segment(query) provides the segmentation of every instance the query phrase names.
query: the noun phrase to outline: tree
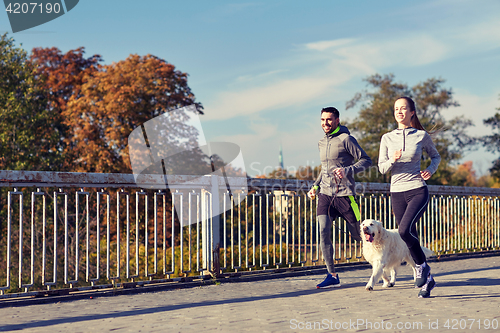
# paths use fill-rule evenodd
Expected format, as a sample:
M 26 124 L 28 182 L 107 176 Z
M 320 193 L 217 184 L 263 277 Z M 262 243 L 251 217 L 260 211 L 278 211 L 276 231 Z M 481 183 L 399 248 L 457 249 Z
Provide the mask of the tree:
M 72 97 L 81 97 L 81 93 L 82 86 L 85 81 L 86 76 L 90 76 L 98 70 L 98 63 L 102 61 L 101 55 L 94 55 L 88 58 L 84 58 L 85 49 L 81 47 L 75 50 L 71 50 L 64 54 L 56 47 L 50 48 L 34 48 L 31 53 L 30 60 L 36 69 L 36 76 L 37 82 L 46 92 L 47 106 L 53 116 L 52 127 L 54 131 L 59 133 L 60 140 L 57 144 L 57 148 L 63 157 L 63 164 L 59 165 L 58 171 L 75 171 L 73 164 L 75 158 L 74 149 L 75 145 L 71 138 L 71 130 L 66 124 L 63 113 L 67 108 L 67 104 Z
M 488 174 L 482 176 L 478 178 L 476 172 L 473 168 L 473 161 L 467 161 L 455 167 L 453 166 L 450 167 L 450 174 L 449 178 L 443 180 L 443 185 L 458 186 L 488 187 L 498 187 L 499 185 L 492 176 Z
M 484 124 L 492 127 L 493 133 L 492 135 L 484 136 L 481 140 L 483 144 L 489 151 L 496 152 L 500 152 L 500 113 L 497 112 L 494 116 L 484 120 Z M 493 165 L 490 169 L 491 176 L 495 179 L 497 183 L 500 183 L 500 157 L 493 162 Z M 498 107 L 497 110 L 500 110 Z
M 295 172 L 281 169 L 281 167 L 278 167 L 268 173 L 269 174 L 256 175 L 255 178 L 272 179 L 287 179 L 310 180 L 316 180 L 318 176 L 321 171 L 321 165 L 314 167 L 309 166 L 303 167 L 305 166 L 299 166 Z
M 295 178 L 302 180 L 316 180 L 318 176 L 321 171 L 321 165 L 320 165 L 313 168 L 310 166 L 305 167 L 301 166 L 300 166 L 295 174 Z
M 0 169 L 23 170 L 54 170 L 62 161 L 60 154 L 56 147 L 60 137 L 58 132 L 52 130 L 54 115 L 47 107 L 47 101 L 45 91 L 37 83 L 35 69 L 24 50 L 15 46 L 13 39 L 4 34 L 0 39 L 0 125 L 2 129 L 0 133 Z
M 94 55 L 88 58 L 84 58 L 85 50 L 83 46 L 75 50 L 71 50 L 64 54 L 56 47 L 50 48 L 33 48 L 30 59 L 36 67 L 37 78 L 43 80 L 43 84 L 49 93 L 47 97 L 49 103 L 49 107 L 63 111 L 67 108 L 67 103 L 72 96 L 79 96 L 85 77 L 94 73 L 98 70 L 98 65 L 102 60 L 101 55 Z
M 80 48 L 63 54 L 56 48 L 50 49 L 33 49 L 32 60 L 37 66 L 37 74 L 43 81 L 50 94 L 48 99 L 50 107 L 58 117 L 59 129 L 65 139 L 61 145 L 66 163 L 63 168 L 70 171 L 89 172 L 131 172 L 126 140 L 133 129 L 169 110 L 195 104 L 197 112 L 202 114 L 203 105 L 195 102 L 195 98 L 187 84 L 187 74 L 176 70 L 174 66 L 161 59 L 151 55 L 144 56 L 132 55 L 125 60 L 109 65 L 99 65 L 101 58 L 98 54 L 86 59 L 83 57 L 84 49 Z M 184 140 L 189 140 L 195 137 L 192 127 L 179 125 L 171 128 L 165 141 L 175 145 Z M 194 152 L 190 158 L 199 158 L 199 152 Z M 182 119 L 171 120 L 177 125 Z
M 477 186 L 478 184 L 476 173 L 473 167 L 473 161 L 467 161 L 462 164 L 456 167 L 445 185 L 460 186 Z
M 364 79 L 372 89 L 356 94 L 351 100 L 346 103 L 346 110 L 361 104 L 359 115 L 355 120 L 347 124 L 350 129 L 357 138 L 361 146 L 371 158 L 375 166 L 378 160 L 379 146 L 382 135 L 396 128 L 397 124 L 394 118 L 393 106 L 396 99 L 401 96 L 409 96 L 415 100 L 419 119 L 423 126 L 431 132 L 435 144 L 441 156 L 442 160 L 437 172 L 427 183 L 432 184 L 440 184 L 451 175 L 450 165 L 460 159 L 464 150 L 472 144 L 475 140 L 465 133 L 466 128 L 472 125 L 472 121 L 461 117 L 456 117 L 451 120 L 447 120 L 442 116 L 442 111 L 451 107 L 459 106 L 458 102 L 453 99 L 453 94 L 451 89 L 442 88 L 443 79 L 431 78 L 410 88 L 407 84 L 394 82 L 394 75 L 390 74 L 383 76 L 376 74 Z M 374 167 L 367 171 L 358 175 L 358 181 L 388 182 L 388 175 L 381 175 Z M 423 169 L 430 163 L 430 159 L 424 158 Z
M 46 91 L 38 84 L 34 67 L 29 60 L 26 52 L 21 48 L 15 46 L 13 38 L 8 38 L 6 33 L 0 37 L 0 170 L 14 170 L 47 171 L 56 170 L 62 162 L 61 153 L 55 148 L 60 140 L 59 133 L 52 130 L 54 114 L 47 107 Z M 6 219 L 8 207 L 7 202 L 7 192 L 13 189 L 2 187 L 0 191 L 0 235 L 6 235 L 7 223 Z M 7 237 L 3 236 L 0 240 L 0 256 L 6 259 L 6 248 Z M 11 242 L 15 243 L 20 232 L 12 232 Z M 0 262 L 0 270 L 6 270 L 6 262 L 3 258 Z M 29 219 L 24 219 L 24 230 L 29 230 Z M 24 206 L 29 205 L 29 200 L 24 200 Z M 14 275 L 16 268 L 13 264 L 12 268 Z M 11 227 L 16 228 L 15 224 Z
M 484 125 L 491 126 L 494 133 L 491 135 L 484 136 L 481 140 L 483 144 L 488 150 L 493 152 L 500 153 L 500 113 L 497 112 L 494 116 L 484 120 Z M 497 182 L 500 182 L 500 157 L 493 162 L 493 166 L 491 167 L 490 172 Z M 500 110 L 498 107 L 497 110 Z

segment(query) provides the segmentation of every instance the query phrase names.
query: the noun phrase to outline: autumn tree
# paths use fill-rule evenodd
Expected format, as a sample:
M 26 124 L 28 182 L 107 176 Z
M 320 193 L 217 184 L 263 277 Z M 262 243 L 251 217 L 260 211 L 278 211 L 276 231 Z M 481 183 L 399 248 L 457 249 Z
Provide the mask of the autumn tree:
M 79 96 L 85 77 L 92 74 L 98 70 L 98 65 L 102 60 L 101 55 L 94 55 L 88 58 L 84 58 L 85 50 L 83 46 L 75 50 L 71 50 L 64 54 L 56 47 L 51 48 L 36 48 L 32 49 L 30 59 L 36 67 L 37 78 L 43 81 L 43 85 L 49 92 L 47 98 L 49 102 L 49 107 L 62 111 L 66 110 L 68 101 L 73 96 Z
M 0 124 L 1 128 L 0 137 L 0 169 L 7 170 L 54 170 L 62 161 L 57 147 L 60 137 L 58 132 L 52 130 L 54 114 L 47 107 L 46 92 L 38 85 L 34 65 L 29 61 L 26 51 L 14 45 L 14 40 L 5 34 L 0 37 Z
M 299 166 L 296 171 L 290 170 L 284 170 L 278 167 L 269 172 L 268 174 L 256 175 L 256 178 L 279 179 L 288 179 L 311 180 L 316 180 L 318 176 L 321 171 L 321 165 L 315 167 L 307 166 Z
M 85 51 L 83 47 L 63 53 L 57 47 L 50 48 L 34 48 L 31 53 L 30 60 L 36 69 L 36 73 L 37 84 L 46 91 L 45 95 L 47 102 L 47 106 L 52 115 L 52 129 L 59 134 L 60 140 L 57 144 L 57 148 L 63 157 L 63 164 L 59 166 L 58 171 L 75 171 L 72 163 L 75 159 L 74 149 L 75 145 L 71 138 L 71 131 L 66 120 L 63 116 L 63 112 L 67 109 L 67 104 L 72 97 L 80 98 L 80 91 L 86 77 L 91 75 L 98 70 L 98 65 L 103 59 L 98 55 L 94 55 L 88 58 L 84 57 Z
M 498 111 L 494 116 L 484 120 L 484 124 L 492 127 L 493 133 L 494 134 L 490 135 L 484 136 L 481 140 L 483 144 L 488 150 L 496 153 L 500 153 L 500 114 Z M 493 162 L 493 166 L 491 167 L 490 172 L 497 182 L 500 182 L 500 157 Z M 500 110 L 498 107 L 497 110 Z
M 102 60 L 99 55 L 84 58 L 84 47 L 62 54 L 57 48 L 43 49 L 33 49 L 31 60 L 37 65 L 37 75 L 44 83 L 46 88 L 50 93 L 48 99 L 50 108 L 60 117 L 56 121 L 65 141 L 61 144 L 66 163 L 64 169 L 72 171 L 89 172 L 131 172 L 126 140 L 133 129 L 154 118 L 170 110 L 194 104 L 198 113 L 202 114 L 202 105 L 195 102 L 195 98 L 187 83 L 187 74 L 176 70 L 174 66 L 159 58 L 151 55 L 144 56 L 132 55 L 125 60 L 107 65 L 99 65 Z M 172 126 L 169 136 L 162 139 L 171 144 L 194 137 L 193 129 L 185 126 Z
M 477 186 L 478 184 L 476 173 L 473 167 L 473 161 L 467 161 L 455 167 L 453 171 L 448 179 L 446 179 L 446 183 L 443 185 L 462 186 Z
M 467 161 L 463 163 L 456 166 L 450 166 L 450 174 L 449 178 L 443 180 L 443 185 L 456 186 L 462 186 L 485 187 L 500 187 L 500 182 L 496 181 L 490 174 L 483 175 L 479 177 L 477 176 L 476 172 L 473 168 L 473 161 Z
M 321 171 L 321 165 L 320 165 L 313 168 L 310 166 L 305 167 L 301 166 L 298 169 L 294 176 L 294 178 L 301 180 L 316 180 L 318 176 Z
M 376 74 L 364 79 L 368 83 L 369 89 L 356 94 L 346 105 L 346 109 L 350 109 L 360 105 L 359 116 L 347 125 L 376 166 L 378 160 L 379 146 L 382 135 L 397 128 L 397 124 L 394 118 L 393 106 L 396 99 L 401 96 L 410 96 L 416 103 L 418 116 L 424 128 L 433 133 L 433 140 L 441 156 L 442 160 L 437 172 L 427 183 L 431 184 L 441 184 L 453 171 L 448 167 L 460 159 L 465 149 L 471 146 L 475 140 L 465 133 L 466 129 L 472 125 L 472 121 L 463 117 L 456 117 L 450 120 L 445 119 L 442 112 L 451 107 L 459 106 L 458 102 L 454 100 L 452 90 L 441 87 L 445 81 L 441 79 L 431 78 L 412 87 L 402 83 L 394 82 L 394 75 L 383 75 Z M 357 179 L 361 181 L 378 182 L 389 182 L 388 175 L 382 175 L 373 167 L 364 173 L 358 174 Z M 423 162 L 423 169 L 431 162 L 427 156 Z

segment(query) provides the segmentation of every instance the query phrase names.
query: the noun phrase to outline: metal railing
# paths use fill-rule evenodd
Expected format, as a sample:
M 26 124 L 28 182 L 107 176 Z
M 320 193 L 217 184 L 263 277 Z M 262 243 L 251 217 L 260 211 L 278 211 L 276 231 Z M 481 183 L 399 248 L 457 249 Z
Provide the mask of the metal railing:
M 322 264 L 319 248 L 319 230 L 316 221 L 316 202 L 306 197 L 311 181 L 291 180 L 231 178 L 233 192 L 227 190 L 227 179 L 216 176 L 193 177 L 180 175 L 174 189 L 154 190 L 141 188 L 136 185 L 133 174 L 114 174 L 0 171 L 0 292 L 5 297 L 55 290 L 72 290 L 164 282 L 173 282 L 185 277 L 198 277 L 285 268 L 318 266 Z M 500 189 L 440 186 L 429 186 L 431 201 L 418 227 L 422 244 L 439 254 L 498 250 L 500 246 Z M 372 218 L 382 221 L 387 228 L 396 228 L 391 209 L 389 184 L 359 183 L 357 187 L 361 219 Z M 361 244 L 352 240 L 344 221 L 336 219 L 332 234 L 337 262 L 362 262 Z

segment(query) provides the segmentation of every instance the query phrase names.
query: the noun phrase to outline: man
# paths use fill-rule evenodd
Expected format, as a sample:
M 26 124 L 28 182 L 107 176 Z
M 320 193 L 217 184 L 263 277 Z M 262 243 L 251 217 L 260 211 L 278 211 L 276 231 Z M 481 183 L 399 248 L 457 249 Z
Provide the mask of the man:
M 319 288 L 340 287 L 340 281 L 334 269 L 334 251 L 331 238 L 332 221 L 340 216 L 348 222 L 349 231 L 355 240 L 361 241 L 360 228 L 360 215 L 359 208 L 355 200 L 355 187 L 354 174 L 364 170 L 372 165 L 372 160 L 359 145 L 355 138 L 351 136 L 349 130 L 344 126 L 340 125 L 339 112 L 335 107 L 326 107 L 321 110 L 321 125 L 326 135 L 318 142 L 321 162 L 321 171 L 308 195 L 313 200 L 319 190 L 318 198 L 317 215 L 320 231 L 320 244 L 323 256 L 327 267 L 328 273 L 324 281 L 316 286 Z

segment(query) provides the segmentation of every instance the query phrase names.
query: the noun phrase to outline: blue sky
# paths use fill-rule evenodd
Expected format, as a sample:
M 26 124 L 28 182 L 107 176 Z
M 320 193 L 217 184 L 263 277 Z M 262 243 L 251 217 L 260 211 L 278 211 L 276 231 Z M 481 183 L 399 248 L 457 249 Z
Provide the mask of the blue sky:
M 323 135 L 320 125 L 320 109 L 325 106 L 335 106 L 341 111 L 341 119 L 357 117 L 357 109 L 345 110 L 346 102 L 367 86 L 363 79 L 372 74 L 394 74 L 396 80 L 412 86 L 433 77 L 445 79 L 444 87 L 452 88 L 455 98 L 462 106 L 444 111 L 445 118 L 464 115 L 474 121 L 475 126 L 468 132 L 472 135 L 483 135 L 491 132 L 481 121 L 492 116 L 500 105 L 500 2 L 495 0 L 382 1 L 269 1 L 264 2 L 121 0 L 82 0 L 75 8 L 58 19 L 25 31 L 12 34 L 6 13 L 0 14 L 0 33 L 6 32 L 27 50 L 37 47 L 57 47 L 64 52 L 84 45 L 88 56 L 99 53 L 107 64 L 125 59 L 130 54 L 153 54 L 173 64 L 180 70 L 189 74 L 189 84 L 197 98 L 205 107 L 205 114 L 201 119 L 207 141 L 226 141 L 238 144 L 241 148 L 247 172 L 252 176 L 270 171 L 277 166 L 279 149 L 282 144 L 285 166 L 291 170 L 300 166 L 319 164 L 317 142 Z M 480 149 L 465 155 L 463 161 L 472 160 L 479 174 L 485 174 L 495 156 Z

